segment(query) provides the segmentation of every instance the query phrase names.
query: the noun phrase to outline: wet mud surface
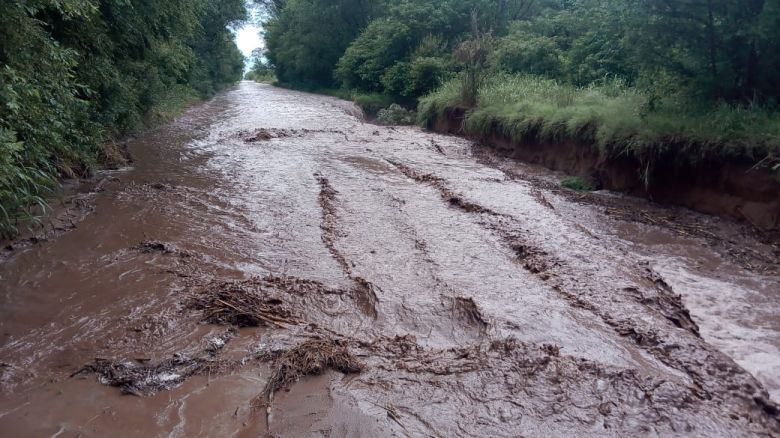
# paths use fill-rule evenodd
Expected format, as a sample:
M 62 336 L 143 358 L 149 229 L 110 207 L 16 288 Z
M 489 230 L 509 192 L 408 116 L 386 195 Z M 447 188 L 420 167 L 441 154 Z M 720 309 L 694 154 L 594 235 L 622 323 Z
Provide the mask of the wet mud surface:
M 68 226 L 44 239 L 20 241 L 3 251 L 0 274 L 0 430 L 7 436 L 688 436 L 780 436 L 780 284 L 778 239 L 738 224 L 605 192 L 583 194 L 560 188 L 554 173 L 505 159 L 463 139 L 423 132 L 416 128 L 379 127 L 364 123 L 353 106 L 338 100 L 244 82 L 236 88 L 188 111 L 175 122 L 129 143 L 135 166 L 116 173 L 77 210 Z

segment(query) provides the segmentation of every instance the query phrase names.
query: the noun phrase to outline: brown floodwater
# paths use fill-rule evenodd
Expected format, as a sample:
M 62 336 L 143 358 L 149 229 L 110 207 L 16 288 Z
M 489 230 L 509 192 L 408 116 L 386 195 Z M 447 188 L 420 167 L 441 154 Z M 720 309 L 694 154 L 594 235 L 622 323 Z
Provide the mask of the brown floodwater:
M 100 189 L 62 207 L 70 226 L 48 233 L 48 239 L 15 242 L 1 255 L 0 276 L 0 436 L 442 436 L 780 436 L 780 248 L 776 239 L 742 225 L 607 192 L 581 194 L 559 188 L 555 173 L 507 160 L 465 140 L 406 127 L 381 127 L 364 122 L 355 106 L 336 99 L 246 82 L 186 112 L 174 122 L 128 143 L 133 167 L 101 175 Z

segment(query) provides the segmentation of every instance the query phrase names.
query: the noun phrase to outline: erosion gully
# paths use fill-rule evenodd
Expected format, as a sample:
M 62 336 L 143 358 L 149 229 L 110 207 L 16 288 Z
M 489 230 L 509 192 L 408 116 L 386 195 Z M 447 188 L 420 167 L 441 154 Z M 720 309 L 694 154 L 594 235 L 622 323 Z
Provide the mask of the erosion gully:
M 133 168 L 101 174 L 95 190 L 67 198 L 46 238 L 16 241 L 3 251 L 0 271 L 0 430 L 3 436 L 772 436 L 780 436 L 780 252 L 777 241 L 744 225 L 604 192 L 582 194 L 559 188 L 556 174 L 503 159 L 464 139 L 433 134 L 411 127 L 380 127 L 364 122 L 355 107 L 339 100 L 246 82 L 190 110 L 173 123 L 130 142 Z

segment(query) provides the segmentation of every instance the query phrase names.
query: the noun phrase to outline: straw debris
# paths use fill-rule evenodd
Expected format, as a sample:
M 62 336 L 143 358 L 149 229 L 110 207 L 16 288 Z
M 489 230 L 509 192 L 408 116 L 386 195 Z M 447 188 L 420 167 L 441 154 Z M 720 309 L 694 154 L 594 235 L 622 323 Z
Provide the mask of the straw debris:
M 289 307 L 280 299 L 272 296 L 252 282 L 230 282 L 216 285 L 216 293 L 211 292 L 193 297 L 189 305 L 193 309 L 202 310 L 204 315 L 203 320 L 209 323 L 242 327 L 257 327 L 261 326 L 283 328 L 287 328 L 291 325 L 297 325 L 299 322 Z
M 329 369 L 336 370 L 346 374 L 359 373 L 364 369 L 365 365 L 356 358 L 349 350 L 345 342 L 337 340 L 317 338 L 305 342 L 285 351 L 262 355 L 259 359 L 273 360 L 273 370 L 264 390 L 254 401 L 254 406 L 261 407 L 271 402 L 274 393 L 280 389 L 287 389 L 302 377 L 312 375 L 320 375 Z

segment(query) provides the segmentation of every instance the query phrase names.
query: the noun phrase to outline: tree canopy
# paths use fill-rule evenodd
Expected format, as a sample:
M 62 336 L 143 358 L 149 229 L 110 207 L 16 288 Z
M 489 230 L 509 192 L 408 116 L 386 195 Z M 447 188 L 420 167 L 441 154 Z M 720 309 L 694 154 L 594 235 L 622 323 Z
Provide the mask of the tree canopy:
M 696 98 L 713 101 L 775 103 L 780 96 L 780 5 L 776 0 L 681 0 L 672 2 L 661 0 L 430 0 L 367 1 L 363 0 L 269 0 L 267 28 L 268 58 L 283 83 L 324 87 L 336 86 L 397 96 L 423 95 L 462 68 L 451 55 L 460 43 L 474 37 L 474 28 L 494 38 L 488 63 L 493 72 L 530 73 L 582 86 L 615 77 L 648 87 L 668 87 Z
M 243 59 L 228 28 L 247 18 L 244 0 L 0 0 L 0 154 L 0 234 L 12 230 L 18 208 L 36 201 L 42 203 L 41 195 L 61 175 L 87 174 L 97 161 L 108 158 L 106 149 L 100 146 L 109 138 L 128 134 L 169 113 L 172 107 L 199 96 L 204 97 L 240 79 L 243 71 Z

